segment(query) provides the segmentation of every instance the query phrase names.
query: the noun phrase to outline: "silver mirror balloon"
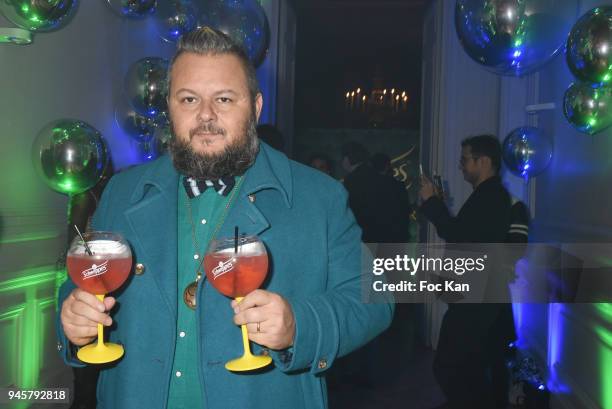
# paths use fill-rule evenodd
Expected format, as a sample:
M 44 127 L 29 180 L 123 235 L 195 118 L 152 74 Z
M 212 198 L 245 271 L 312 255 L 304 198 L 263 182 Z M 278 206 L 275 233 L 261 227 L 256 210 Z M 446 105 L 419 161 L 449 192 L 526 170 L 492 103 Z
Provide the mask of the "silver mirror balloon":
M 168 145 L 172 137 L 172 133 L 169 124 L 164 125 L 166 126 L 159 126 L 156 130 L 153 142 L 155 147 L 155 151 L 159 156 L 168 152 Z
M 138 142 L 147 142 L 153 139 L 156 127 L 156 119 L 141 115 L 133 109 L 133 108 L 127 101 L 125 97 L 119 99 L 115 109 L 115 120 L 117 124 L 125 133 Z
M 471 58 L 493 72 L 504 75 L 519 76 L 535 71 L 555 56 L 564 44 L 576 16 L 576 0 L 456 0 L 455 21 L 457 34 L 464 49 Z
M 155 12 L 157 0 L 106 0 L 111 9 L 120 16 L 132 19 L 137 19 L 145 17 Z M 167 0 L 160 0 L 163 2 Z
M 593 135 L 609 127 L 612 123 L 612 88 L 608 86 L 594 87 L 590 84 L 586 83 L 573 83 L 566 91 L 564 97 L 564 114 L 569 123 L 576 129 L 581 132 Z
M 108 156 L 105 144 L 99 131 L 92 126 L 82 121 L 73 119 L 59 119 L 48 124 L 39 132 L 32 146 L 32 161 L 37 172 L 49 187 L 57 192 L 69 194 L 78 194 L 91 188 L 99 181 L 108 163 Z
M 547 137 L 541 129 L 533 127 L 518 127 L 508 134 L 503 143 L 502 152 L 504 162 L 509 171 L 515 175 L 527 179 L 536 176 L 545 170 L 548 166 L 552 158 L 553 150 L 553 145 L 551 139 Z
M 168 61 L 162 58 L 154 57 L 147 57 L 137 61 L 130 67 L 125 79 L 125 92 L 128 99 L 135 111 L 142 115 L 150 118 L 154 118 L 161 113 L 167 110 L 167 77 Z
M 193 30 L 197 27 L 197 20 L 199 12 L 194 0 L 167 0 L 159 3 L 155 16 L 156 25 L 160 36 L 163 40 L 170 42 L 177 42 L 182 35 Z
M 219 30 L 230 36 L 235 41 L 241 43 L 246 50 L 249 57 L 256 67 L 265 59 L 269 42 L 269 30 L 268 21 L 264 10 L 257 0 L 218 0 L 216 1 L 206 1 L 202 7 L 202 13 L 199 19 L 200 26 L 208 26 Z
M 161 124 L 155 128 L 154 136 L 152 140 L 140 144 L 140 153 L 143 161 L 151 161 L 168 152 L 168 145 L 171 138 L 171 132 L 169 126 Z
M 78 6 L 78 0 L 56 0 L 52 1 L 48 0 L 0 0 L 0 12 L 10 21 L 20 27 L 32 31 L 50 31 L 58 29 L 66 25 L 70 20 L 74 14 Z
M 589 11 L 578 20 L 572 29 L 567 41 L 566 52 L 566 58 L 569 69 L 577 79 L 592 83 L 609 83 L 612 78 L 612 6 L 602 6 Z

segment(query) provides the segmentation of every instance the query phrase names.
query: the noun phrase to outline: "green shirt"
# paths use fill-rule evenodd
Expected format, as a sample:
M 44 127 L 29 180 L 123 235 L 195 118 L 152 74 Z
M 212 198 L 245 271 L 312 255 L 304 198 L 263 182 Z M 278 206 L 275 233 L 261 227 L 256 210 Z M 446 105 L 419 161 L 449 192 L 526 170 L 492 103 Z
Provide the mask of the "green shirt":
M 168 409 L 198 409 L 203 407 L 201 387 L 198 372 L 198 347 L 196 317 L 196 311 L 189 308 L 183 301 L 183 293 L 185 288 L 195 280 L 197 269 L 205 252 L 212 235 L 220 223 L 230 196 L 222 196 L 211 188 L 206 189 L 200 196 L 189 199 L 180 180 L 178 194 L 178 262 L 177 333 L 173 367 L 168 398 Z M 195 229 L 196 242 L 199 248 L 195 248 L 192 229 Z M 191 222 L 188 203 L 191 203 Z

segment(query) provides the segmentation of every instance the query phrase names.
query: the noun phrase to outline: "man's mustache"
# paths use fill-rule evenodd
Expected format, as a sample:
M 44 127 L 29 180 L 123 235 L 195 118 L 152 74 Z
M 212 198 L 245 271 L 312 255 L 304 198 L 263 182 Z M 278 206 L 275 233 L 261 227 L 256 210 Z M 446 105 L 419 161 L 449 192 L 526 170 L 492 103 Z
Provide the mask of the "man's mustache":
M 194 135 L 201 133 L 206 133 L 216 135 L 224 135 L 226 134 L 226 130 L 211 123 L 206 123 L 208 124 L 203 124 L 198 126 L 198 127 L 191 129 L 189 133 L 190 139 L 192 139 Z

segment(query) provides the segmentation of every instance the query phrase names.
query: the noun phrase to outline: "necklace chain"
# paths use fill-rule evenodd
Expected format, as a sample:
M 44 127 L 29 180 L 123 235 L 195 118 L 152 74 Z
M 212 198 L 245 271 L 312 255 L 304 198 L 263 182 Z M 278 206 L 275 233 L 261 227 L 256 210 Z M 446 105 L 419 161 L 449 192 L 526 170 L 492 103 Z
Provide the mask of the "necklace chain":
M 224 222 L 230 208 L 238 191 L 239 191 L 244 178 L 243 175 L 234 187 L 227 202 L 220 219 L 217 224 L 211 236 L 210 241 L 214 240 Z M 200 247 L 199 243 L 197 239 L 195 224 L 193 220 L 193 215 L 191 201 L 188 197 L 187 201 L 188 217 L 191 227 L 192 239 L 195 251 L 197 252 Z M 201 253 L 196 253 L 198 255 L 199 261 L 195 271 L 196 278 L 195 279 L 196 284 L 201 278 L 201 269 L 204 259 L 204 248 Z

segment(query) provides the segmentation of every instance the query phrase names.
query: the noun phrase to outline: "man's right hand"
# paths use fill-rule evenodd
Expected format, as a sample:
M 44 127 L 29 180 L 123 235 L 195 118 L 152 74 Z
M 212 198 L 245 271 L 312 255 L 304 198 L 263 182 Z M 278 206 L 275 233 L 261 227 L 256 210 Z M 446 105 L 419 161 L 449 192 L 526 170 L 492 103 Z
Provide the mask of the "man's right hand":
M 97 324 L 99 323 L 109 327 L 112 323 L 112 319 L 107 313 L 115 304 L 116 300 L 112 297 L 105 298 L 103 302 L 98 300 L 96 296 L 77 288 L 72 291 L 62 304 L 61 313 L 61 321 L 64 332 L 69 341 L 78 347 L 92 342 L 97 336 Z
M 435 188 L 432 182 L 426 176 L 422 175 L 420 177 L 421 187 L 419 191 L 419 195 L 423 203 L 424 202 L 426 201 L 430 198 L 436 194 Z

